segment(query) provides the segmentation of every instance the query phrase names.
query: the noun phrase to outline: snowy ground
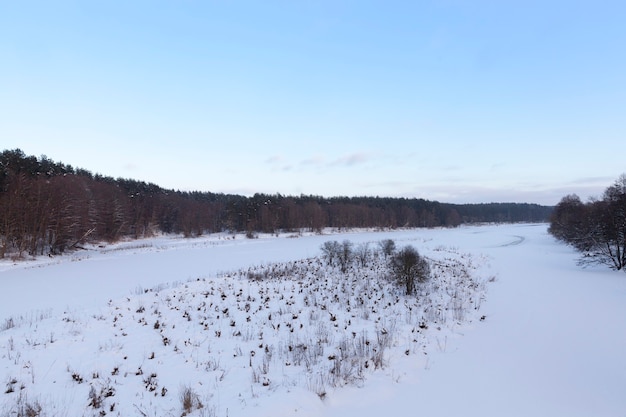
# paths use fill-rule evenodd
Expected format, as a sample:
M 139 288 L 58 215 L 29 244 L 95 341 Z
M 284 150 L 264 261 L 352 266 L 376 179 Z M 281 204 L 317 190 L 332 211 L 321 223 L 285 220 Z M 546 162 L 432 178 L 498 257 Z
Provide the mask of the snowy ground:
M 264 236 L 252 240 L 224 235 L 187 240 L 167 237 L 143 240 L 78 252 L 71 256 L 15 263 L 0 261 L 0 416 L 15 415 L 17 402 L 42 405 L 42 415 L 180 416 L 185 413 L 181 393 L 196 394 L 202 408 L 191 402 L 190 414 L 212 416 L 367 416 L 394 415 L 463 416 L 626 416 L 626 275 L 608 270 L 576 268 L 574 252 L 552 240 L 544 225 L 502 225 L 440 230 L 347 233 L 317 236 Z M 400 247 L 409 243 L 434 260 L 449 263 L 438 292 L 433 289 L 414 306 L 386 287 L 365 286 L 363 277 L 351 276 L 348 291 L 339 290 L 344 282 L 330 270 L 310 278 L 316 287 L 303 287 L 302 282 L 281 278 L 257 282 L 232 273 L 274 263 L 296 267 L 288 262 L 319 256 L 321 243 L 331 240 L 374 243 L 391 237 Z M 376 347 L 384 350 L 384 368 L 376 366 Z M 395 338 L 385 346 L 382 337 L 390 332 Z M 465 273 L 473 280 L 453 281 Z

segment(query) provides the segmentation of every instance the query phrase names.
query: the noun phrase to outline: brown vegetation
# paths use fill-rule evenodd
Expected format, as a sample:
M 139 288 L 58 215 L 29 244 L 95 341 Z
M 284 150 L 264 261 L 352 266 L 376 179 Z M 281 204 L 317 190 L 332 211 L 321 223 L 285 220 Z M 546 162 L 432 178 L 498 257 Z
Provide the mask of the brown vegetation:
M 188 237 L 214 232 L 228 231 L 253 233 L 301 230 L 320 231 L 325 227 L 342 228 L 455 227 L 462 223 L 483 222 L 547 221 L 551 208 L 530 204 L 495 204 L 453 205 L 418 199 L 368 197 L 341 197 L 329 198 L 302 195 L 298 197 L 258 194 L 251 197 L 204 192 L 183 192 L 164 189 L 154 184 L 121 178 L 115 179 L 52 161 L 46 157 L 26 156 L 20 149 L 0 152 L 0 256 L 52 255 L 76 248 L 87 241 L 115 241 L 123 237 L 138 238 L 158 232 L 183 234 Z
M 604 264 L 615 270 L 626 270 L 626 174 L 622 174 L 614 183 L 606 189 L 601 200 L 592 200 L 584 204 L 576 194 L 565 196 L 556 207 L 552 216 L 549 231 L 556 238 L 572 246 L 581 253 L 580 265 L 599 264 Z

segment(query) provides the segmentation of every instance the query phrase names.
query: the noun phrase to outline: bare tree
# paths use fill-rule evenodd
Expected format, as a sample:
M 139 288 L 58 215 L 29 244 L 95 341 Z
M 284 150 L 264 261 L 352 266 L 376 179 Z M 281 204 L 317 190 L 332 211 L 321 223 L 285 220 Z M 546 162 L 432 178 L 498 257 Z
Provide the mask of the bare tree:
M 368 243 L 360 243 L 354 250 L 354 256 L 355 258 L 358 262 L 361 267 L 365 267 L 367 264 L 371 254 Z
M 414 294 L 417 288 L 417 284 L 425 282 L 430 278 L 430 266 L 427 260 L 421 256 L 415 248 L 409 245 L 403 248 L 392 256 L 390 260 L 390 267 L 394 277 L 399 283 L 405 287 L 407 296 Z
M 336 241 L 327 241 L 322 244 L 321 249 L 324 258 L 325 258 L 328 265 L 334 265 L 339 256 L 340 246 L 339 242 L 335 240 Z
M 394 254 L 396 247 L 395 241 L 391 239 L 385 239 L 381 241 L 380 240 L 379 245 L 380 249 L 384 256 L 387 258 Z
M 352 251 L 353 244 L 349 240 L 345 240 L 340 243 L 337 241 L 326 241 L 321 247 L 323 256 L 326 260 L 328 265 L 337 265 L 340 267 L 341 271 L 345 273 L 353 259 L 353 249 Z
M 572 246 L 582 253 L 579 264 L 585 266 L 591 264 L 604 264 L 615 270 L 626 270 L 626 174 L 622 174 L 614 184 L 606 189 L 601 200 L 597 200 L 584 204 L 575 196 L 565 196 L 555 209 L 549 230 L 552 235 Z
M 340 245 L 340 250 L 338 255 L 338 259 L 340 267 L 342 272 L 346 272 L 353 258 L 353 249 L 352 251 L 353 243 L 348 240 L 344 240 Z
M 587 248 L 583 253 L 579 263 L 583 265 L 590 264 L 604 264 L 615 270 L 626 270 L 626 174 L 624 174 L 611 186 L 606 189 L 602 200 L 594 203 L 590 211 L 590 227 L 585 237 L 588 242 Z

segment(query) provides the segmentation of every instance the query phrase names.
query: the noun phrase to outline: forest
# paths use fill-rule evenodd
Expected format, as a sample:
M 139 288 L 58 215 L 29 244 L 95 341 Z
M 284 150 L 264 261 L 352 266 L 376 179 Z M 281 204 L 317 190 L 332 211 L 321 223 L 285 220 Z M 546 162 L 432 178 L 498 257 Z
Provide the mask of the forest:
M 626 270 L 626 174 L 622 174 L 613 184 L 606 188 L 601 199 L 594 199 L 584 203 L 577 194 L 566 195 L 557 205 L 551 217 L 549 231 L 553 236 L 576 249 L 580 253 L 579 264 L 585 266 L 596 264 L 603 264 L 615 270 Z
M 197 191 L 193 192 L 165 189 L 155 184 L 129 179 L 108 177 L 43 157 L 27 156 L 20 148 L 0 152 L 0 258 L 46 255 L 53 255 L 77 248 L 86 242 L 112 242 L 125 238 L 139 238 L 160 233 L 175 233 L 190 237 L 217 232 L 245 232 L 249 238 L 259 233 L 305 230 L 319 232 L 328 227 L 339 229 L 356 228 L 455 227 L 461 224 L 489 222 L 547 222 L 554 207 L 523 203 L 451 204 L 417 198 L 289 196 L 278 194 L 258 194 L 247 196 Z

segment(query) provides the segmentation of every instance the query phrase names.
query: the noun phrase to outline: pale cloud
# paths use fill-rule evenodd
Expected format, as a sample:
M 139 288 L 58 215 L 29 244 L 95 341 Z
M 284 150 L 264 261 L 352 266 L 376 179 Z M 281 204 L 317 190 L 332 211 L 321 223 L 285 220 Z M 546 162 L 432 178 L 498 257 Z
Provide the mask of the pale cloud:
M 351 167 L 369 162 L 374 159 L 374 154 L 366 152 L 352 152 L 354 153 L 349 153 L 330 161 L 323 155 L 315 155 L 301 161 L 300 166 L 303 168 L 308 168 L 312 167 L 320 169 L 342 167 Z
M 264 161 L 268 164 L 279 164 L 284 162 L 284 157 L 281 155 L 273 155 L 269 157 Z
M 329 166 L 346 166 L 348 167 L 364 163 L 371 159 L 371 155 L 363 152 L 355 152 L 357 153 L 348 154 L 341 157 L 332 162 Z
M 579 184 L 588 185 L 592 185 L 603 184 L 607 187 L 613 183 L 617 177 L 614 178 L 606 176 L 602 176 L 600 177 L 588 177 L 578 178 L 568 182 L 568 184 L 581 185 Z
M 287 172 L 292 170 L 293 166 L 281 155 L 273 155 L 266 159 L 265 163 L 271 166 L 271 170 L 274 172 L 278 171 Z
M 313 156 L 303 160 L 300 164 L 303 166 L 310 165 L 315 166 L 319 166 L 325 164 L 325 160 L 324 156 L 320 155 L 315 155 Z
M 506 166 L 506 164 L 504 163 L 495 163 L 490 166 L 490 171 L 496 171 Z

